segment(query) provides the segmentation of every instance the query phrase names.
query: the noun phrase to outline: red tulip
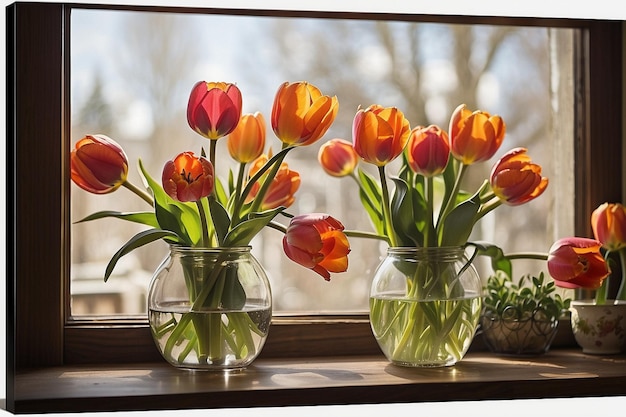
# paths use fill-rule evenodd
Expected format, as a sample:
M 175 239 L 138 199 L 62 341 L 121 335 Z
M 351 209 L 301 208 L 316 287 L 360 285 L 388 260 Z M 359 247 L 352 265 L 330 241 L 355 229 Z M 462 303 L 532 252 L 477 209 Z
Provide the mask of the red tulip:
M 505 154 L 493 167 L 491 172 L 490 179 L 491 186 L 495 194 L 505 203 L 509 205 L 519 205 L 527 202 L 537 197 L 543 193 L 547 187 L 548 183 L 548 179 L 541 176 L 541 166 L 533 163 L 527 153 L 525 148 L 515 148 Z
M 417 173 L 429 177 L 442 173 L 446 167 L 449 159 L 450 149 L 447 133 L 437 126 L 432 125 L 427 127 L 420 126 L 413 129 L 410 135 L 406 149 L 407 161 L 412 170 Z
M 473 112 L 467 109 L 464 104 L 457 107 L 453 113 L 450 121 L 449 134 L 451 146 L 451 151 L 454 157 L 466 165 L 484 161 L 490 159 L 500 147 L 503 141 L 506 129 L 505 124 L 499 115 L 492 116 L 486 112 L 478 110 Z
M 557 286 L 565 288 L 577 288 L 596 289 L 600 287 L 603 281 L 610 273 L 608 266 L 603 256 L 600 251 L 601 243 L 597 240 L 585 238 L 570 237 L 561 239 L 554 243 L 550 249 L 547 263 L 549 272 Z
M 189 126 L 195 131 L 206 138 L 215 140 L 232 132 L 236 127 L 240 119 L 242 110 L 242 98 L 241 93 L 237 86 L 233 84 L 221 82 L 210 82 L 200 81 L 194 85 L 190 94 L 187 110 L 187 118 Z
M 322 94 L 318 88 L 306 82 L 297 82 L 295 83 L 285 83 L 280 86 L 275 96 L 271 117 L 272 128 L 278 138 L 287 145 L 308 145 L 313 143 L 323 136 L 334 121 L 338 111 L 338 101 L 336 96 L 331 97 Z
M 162 182 L 165 192 L 174 199 L 183 202 L 189 202 L 198 201 L 202 198 L 211 194 L 214 188 L 214 171 L 213 166 L 210 161 L 202 157 L 197 157 L 191 152 L 183 152 L 165 164 L 162 175 Z
M 348 266 L 348 260 L 347 256 L 350 251 L 348 239 L 343 232 L 344 227 L 339 221 L 328 215 L 319 213 L 296 216 L 291 221 L 283 239 L 283 248 L 286 255 L 295 262 L 318 273 L 326 280 L 330 281 L 330 273 L 345 272 Z
M 114 191 L 127 180 L 128 172 L 128 160 L 121 146 L 112 139 L 104 135 L 88 135 L 77 142 L 70 155 L 71 173 L 71 178 L 76 185 L 89 192 L 96 194 L 105 194 Z
M 275 176 L 272 180 L 260 206 L 259 206 L 262 211 L 273 209 L 281 206 L 286 207 L 290 207 L 295 200 L 295 194 L 299 188 L 301 182 L 299 172 L 290 170 L 287 163 L 283 162 Z M 252 177 L 270 158 L 266 155 L 262 155 L 254 161 L 249 170 L 249 177 Z M 259 181 L 254 184 L 245 202 L 251 202 L 258 194 L 262 184 L 268 176 L 264 174 Z
M 353 132 L 354 148 L 358 155 L 367 162 L 379 166 L 383 166 L 392 161 L 401 154 L 408 140 L 410 132 L 409 123 L 401 111 L 394 107 L 385 108 L 379 105 L 373 105 L 364 110 L 359 108 L 353 122 Z
M 604 203 L 598 207 L 592 212 L 591 219 L 591 223 L 595 238 L 603 244 L 604 248 L 610 251 L 617 251 L 626 247 L 626 207 L 619 203 Z
M 265 144 L 266 127 L 264 119 L 261 113 L 257 112 L 253 114 L 246 114 L 242 116 L 236 128 L 229 135 L 227 145 L 230 154 L 232 158 L 241 163 L 247 163 L 252 161 L 257 158 L 262 154 Z
M 351 143 L 342 139 L 335 138 L 328 141 L 321 146 L 318 153 L 318 160 L 325 172 L 334 177 L 341 177 L 352 174 L 358 163 L 358 157 Z

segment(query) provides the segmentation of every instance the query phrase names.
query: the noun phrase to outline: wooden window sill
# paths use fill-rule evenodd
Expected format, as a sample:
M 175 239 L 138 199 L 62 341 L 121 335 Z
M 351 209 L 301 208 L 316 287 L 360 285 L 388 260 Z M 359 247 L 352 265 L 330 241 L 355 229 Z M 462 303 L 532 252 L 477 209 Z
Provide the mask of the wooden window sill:
M 392 365 L 382 356 L 321 357 L 280 359 L 259 357 L 246 371 L 226 373 L 179 371 L 164 362 L 109 365 L 75 365 L 18 371 L 16 376 L 14 412 L 19 413 L 219 408 L 392 403 L 505 399 L 581 397 L 626 395 L 626 355 L 602 356 L 585 355 L 578 349 L 553 349 L 545 355 L 537 357 L 500 357 L 487 352 L 471 352 L 452 368 L 403 368 Z

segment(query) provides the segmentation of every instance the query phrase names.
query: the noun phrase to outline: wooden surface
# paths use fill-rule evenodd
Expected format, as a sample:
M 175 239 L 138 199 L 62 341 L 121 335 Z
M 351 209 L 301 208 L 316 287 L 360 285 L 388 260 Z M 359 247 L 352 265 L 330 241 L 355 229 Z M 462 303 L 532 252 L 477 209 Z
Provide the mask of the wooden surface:
M 470 353 L 452 368 L 405 368 L 394 366 L 381 356 L 284 359 L 259 359 L 245 371 L 228 373 L 179 371 L 163 362 L 128 365 L 82 365 L 25 370 L 17 373 L 15 413 L 210 408 L 329 404 L 352 404 L 526 398 L 547 398 L 626 395 L 626 355 L 606 356 L 583 355 L 578 349 L 557 349 L 543 356 L 526 358 L 500 357 L 487 352 Z

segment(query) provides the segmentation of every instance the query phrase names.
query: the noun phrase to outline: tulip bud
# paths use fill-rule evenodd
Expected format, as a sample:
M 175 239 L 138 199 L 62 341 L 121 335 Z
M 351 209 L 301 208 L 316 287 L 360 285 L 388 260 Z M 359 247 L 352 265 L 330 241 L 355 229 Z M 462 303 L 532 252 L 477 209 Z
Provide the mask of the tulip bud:
M 349 175 L 354 171 L 358 163 L 358 157 L 351 143 L 342 139 L 335 138 L 328 141 L 321 146 L 318 153 L 318 161 L 326 173 L 335 177 L 341 177 Z
M 190 94 L 187 109 L 187 118 L 189 126 L 195 131 L 201 135 L 209 139 L 216 140 L 223 136 L 227 135 L 235 129 L 241 116 L 242 108 L 242 98 L 241 93 L 237 86 L 233 84 L 221 82 L 210 82 L 200 81 L 194 85 Z
M 202 157 L 197 157 L 191 152 L 183 152 L 165 164 L 162 175 L 162 182 L 164 191 L 171 197 L 176 200 L 183 202 L 191 202 L 198 201 L 202 198 L 212 194 L 214 187 L 214 171 L 213 166 L 210 161 Z
M 89 192 L 96 194 L 106 194 L 114 191 L 127 180 L 128 172 L 128 160 L 121 146 L 112 139 L 103 134 L 86 136 L 76 143 L 75 148 L 70 152 L 71 178 L 76 185 Z
M 554 280 L 556 285 L 560 287 L 573 289 L 577 288 L 594 289 L 599 288 L 604 280 L 611 273 L 603 256 L 600 251 L 601 243 L 597 240 L 585 238 L 570 237 L 561 239 L 555 242 L 550 249 L 547 264 L 549 272 Z
M 409 165 L 414 172 L 429 177 L 437 175 L 443 172 L 447 165 L 450 153 L 450 149 L 447 133 L 437 126 L 433 125 L 426 127 L 420 126 L 413 129 L 411 132 L 406 149 L 407 160 Z
M 354 148 L 358 155 L 365 161 L 380 167 L 385 165 L 392 161 L 402 153 L 410 135 L 410 128 L 409 123 L 402 112 L 394 107 L 385 108 L 379 105 L 373 105 L 364 110 L 358 110 L 353 121 L 353 134 Z
M 604 203 L 598 207 L 592 212 L 591 219 L 591 224 L 595 238 L 602 243 L 603 247 L 610 251 L 618 251 L 626 247 L 626 207 L 619 203 Z
M 338 111 L 338 101 L 336 96 L 331 97 L 322 94 L 318 88 L 306 82 L 297 82 L 295 83 L 285 83 L 281 85 L 276 93 L 272 109 L 271 122 L 273 130 L 278 138 L 287 145 L 292 146 L 308 145 L 314 143 L 322 137 L 333 123 Z
M 493 156 L 500 147 L 503 141 L 506 129 L 505 124 L 500 116 L 492 116 L 486 112 L 478 110 L 473 112 L 467 109 L 464 104 L 457 107 L 453 113 L 450 121 L 449 134 L 452 155 L 458 160 L 467 165 L 488 160 Z
M 548 179 L 541 176 L 541 166 L 533 163 L 527 153 L 525 148 L 515 148 L 506 153 L 503 157 L 499 159 L 492 169 L 490 177 L 491 186 L 495 194 L 505 203 L 513 206 L 523 204 L 537 197 L 543 193 L 547 187 L 548 183 Z
M 318 273 L 326 280 L 330 281 L 330 273 L 345 272 L 348 266 L 348 260 L 347 256 L 350 251 L 348 239 L 343 232 L 344 226 L 337 220 L 327 214 L 307 214 L 294 217 L 290 223 L 283 239 L 283 248 L 286 255 L 295 262 Z
M 266 127 L 264 119 L 261 113 L 257 112 L 253 114 L 246 114 L 242 116 L 236 128 L 229 135 L 227 145 L 231 157 L 238 162 L 243 163 L 248 163 L 256 159 L 262 154 L 265 144 Z
M 301 181 L 298 171 L 290 170 L 287 163 L 283 162 L 272 180 L 267 190 L 259 207 L 261 211 L 269 210 L 280 207 L 290 207 L 295 200 L 295 194 L 299 188 Z M 246 199 L 247 204 L 256 198 L 261 188 L 261 184 L 268 180 L 268 175 L 264 174 L 252 187 Z M 251 164 L 249 172 L 249 177 L 253 176 L 266 164 L 269 159 L 268 155 L 262 155 Z

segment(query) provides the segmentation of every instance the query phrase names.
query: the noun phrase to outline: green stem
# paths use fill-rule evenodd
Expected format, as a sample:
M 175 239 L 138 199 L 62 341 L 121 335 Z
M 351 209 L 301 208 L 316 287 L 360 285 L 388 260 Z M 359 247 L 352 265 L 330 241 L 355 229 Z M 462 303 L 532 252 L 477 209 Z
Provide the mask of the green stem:
M 204 212 L 204 207 L 201 200 L 196 201 L 200 217 L 202 232 L 202 239 L 201 243 L 203 247 L 209 247 L 208 225 L 205 210 Z
M 608 289 L 610 279 L 609 275 L 604 281 L 600 287 L 596 290 L 595 299 L 595 303 L 598 305 L 602 305 L 606 304 Z M 605 260 L 609 261 L 608 260 L 609 254 L 610 256 L 610 251 L 607 251 L 605 255 Z
M 245 172 L 246 163 L 240 163 L 238 175 L 235 192 L 235 201 L 232 213 L 231 226 L 233 227 L 239 223 L 240 219 L 240 214 L 239 212 L 243 204 L 244 198 L 241 194 L 243 185 L 243 181 Z
M 389 192 L 386 180 L 385 171 L 385 165 L 379 167 L 379 175 L 380 177 L 383 201 L 382 200 L 383 209 L 384 223 L 385 223 L 390 244 L 393 247 L 397 246 L 397 239 L 393 227 L 391 213 Z
M 619 249 L 619 254 L 621 265 L 621 270 L 622 274 L 620 286 L 615 300 L 626 300 L 626 248 Z
M 548 259 L 548 254 L 536 252 L 518 252 L 514 253 L 507 254 L 504 256 L 510 260 L 519 259 L 525 259 L 544 260 L 544 261 Z
M 430 247 L 432 243 L 432 245 L 437 246 L 437 241 L 436 240 L 431 243 L 431 239 L 437 239 L 434 235 L 434 225 L 433 214 L 434 210 L 433 206 L 434 192 L 434 181 L 432 176 L 426 178 L 425 184 L 427 197 L 426 200 L 427 205 L 426 220 L 426 225 L 424 231 L 423 247 Z
M 155 206 L 152 198 L 148 193 L 141 189 L 137 187 L 133 184 L 127 180 L 121 185 L 123 186 L 131 191 L 137 195 L 145 201 L 151 206 Z
M 463 164 L 461 163 L 457 174 L 453 188 L 447 200 L 444 202 L 438 218 L 436 229 L 438 235 L 443 224 L 445 218 L 454 207 L 456 202 L 457 196 L 459 192 L 462 181 L 468 165 Z
M 350 237 L 365 238 L 381 240 L 387 242 L 389 245 L 389 238 L 386 236 L 375 233 L 353 230 L 344 230 L 343 232 L 346 236 Z

